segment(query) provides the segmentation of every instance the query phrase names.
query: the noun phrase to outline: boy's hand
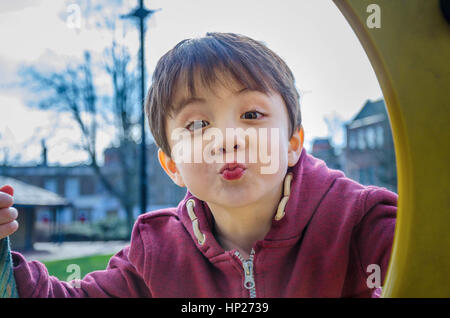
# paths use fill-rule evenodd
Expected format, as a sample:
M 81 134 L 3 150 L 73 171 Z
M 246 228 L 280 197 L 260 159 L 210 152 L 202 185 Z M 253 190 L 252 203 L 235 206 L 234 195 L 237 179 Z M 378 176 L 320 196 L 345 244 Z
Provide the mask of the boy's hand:
M 13 203 L 13 193 L 14 191 L 12 187 L 8 185 L 6 185 L 0 188 L 0 239 L 10 235 L 15 232 L 18 228 L 18 223 L 16 219 L 18 215 L 18 211 L 12 207 Z

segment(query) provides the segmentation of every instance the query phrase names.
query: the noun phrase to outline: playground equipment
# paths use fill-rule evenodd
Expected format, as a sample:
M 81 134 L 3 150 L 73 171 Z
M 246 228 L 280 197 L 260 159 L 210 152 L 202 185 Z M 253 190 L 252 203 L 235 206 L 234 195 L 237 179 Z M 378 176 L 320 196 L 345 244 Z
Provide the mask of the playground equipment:
M 333 0 L 343 14 L 357 35 L 371 62 L 384 95 L 392 128 L 396 154 L 399 196 L 397 221 L 394 241 L 389 268 L 384 284 L 382 297 L 450 297 L 450 156 L 450 21 L 449 16 L 450 0 L 413 0 L 403 1 L 381 0 Z M 374 27 L 371 14 L 377 14 L 379 25 Z

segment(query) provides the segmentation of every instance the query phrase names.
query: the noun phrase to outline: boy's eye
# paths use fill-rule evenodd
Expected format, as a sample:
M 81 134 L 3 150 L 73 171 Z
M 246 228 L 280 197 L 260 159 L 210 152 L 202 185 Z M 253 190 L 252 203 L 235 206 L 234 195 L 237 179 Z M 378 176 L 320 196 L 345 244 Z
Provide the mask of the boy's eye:
M 249 111 L 243 114 L 245 120 L 246 119 L 257 119 L 258 117 L 258 113 L 262 118 L 263 114 L 257 111 Z
M 203 120 L 193 120 L 195 121 L 189 123 L 185 128 L 191 131 L 193 131 L 197 129 L 201 129 L 205 127 L 208 123 L 207 121 Z M 241 117 L 241 118 L 246 119 L 256 119 L 260 118 L 264 116 L 265 115 L 258 111 L 247 111 L 249 112 L 245 112 Z M 259 114 L 259 118 L 258 116 Z
M 188 126 L 186 126 L 187 129 L 192 131 L 197 129 L 201 129 L 206 126 L 202 124 L 207 123 L 206 121 L 202 120 L 196 120 L 188 124 Z M 192 130 L 191 128 L 192 126 Z

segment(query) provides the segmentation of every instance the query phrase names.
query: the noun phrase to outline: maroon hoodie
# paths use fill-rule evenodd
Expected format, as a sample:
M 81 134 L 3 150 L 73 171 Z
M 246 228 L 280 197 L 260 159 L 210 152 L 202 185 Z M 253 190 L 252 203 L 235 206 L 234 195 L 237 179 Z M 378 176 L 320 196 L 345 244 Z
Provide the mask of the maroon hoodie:
M 378 265 L 381 270 L 381 282 L 383 282 L 388 265 L 394 233 L 397 201 L 397 195 L 385 189 L 372 186 L 363 186 L 345 177 L 342 172 L 327 168 L 324 162 L 309 155 L 303 150 L 300 161 L 287 171 L 292 173 L 291 194 L 285 209 L 285 215 L 279 220 L 273 220 L 271 228 L 264 239 L 255 243 L 250 259 L 246 262 L 235 250 L 225 251 L 214 238 L 214 219 L 207 204 L 193 196 L 189 191 L 177 207 L 154 211 L 141 215 L 135 223 L 130 244 L 111 258 L 106 270 L 89 273 L 75 286 L 49 275 L 44 265 L 36 261 L 27 262 L 21 254 L 13 252 L 14 272 L 20 297 L 250 297 L 371 297 L 375 289 L 368 281 L 373 282 L 371 275 L 376 272 L 371 264 Z M 203 243 L 194 232 L 196 225 L 204 239 Z M 194 200 L 195 206 L 188 208 L 190 198 Z

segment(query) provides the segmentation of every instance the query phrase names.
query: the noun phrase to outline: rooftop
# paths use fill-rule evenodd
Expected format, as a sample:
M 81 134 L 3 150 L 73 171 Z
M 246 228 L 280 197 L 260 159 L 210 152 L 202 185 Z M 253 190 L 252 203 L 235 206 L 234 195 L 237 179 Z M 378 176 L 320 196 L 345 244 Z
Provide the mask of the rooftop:
M 54 207 L 59 207 L 71 205 L 69 201 L 63 197 L 55 193 L 36 186 L 29 185 L 16 179 L 4 176 L 0 176 L 0 186 L 9 185 L 13 187 L 14 191 L 14 206 L 31 206 Z
M 368 100 L 357 115 L 354 117 L 353 121 L 376 115 L 383 115 L 387 117 L 387 114 L 385 104 L 383 99 L 381 99 L 377 101 L 372 101 Z
M 376 123 L 385 121 L 388 117 L 384 101 L 383 99 L 373 102 L 368 100 L 358 114 L 353 118 L 351 122 L 347 124 L 348 128 L 351 129 L 359 128 L 359 127 L 371 125 Z

